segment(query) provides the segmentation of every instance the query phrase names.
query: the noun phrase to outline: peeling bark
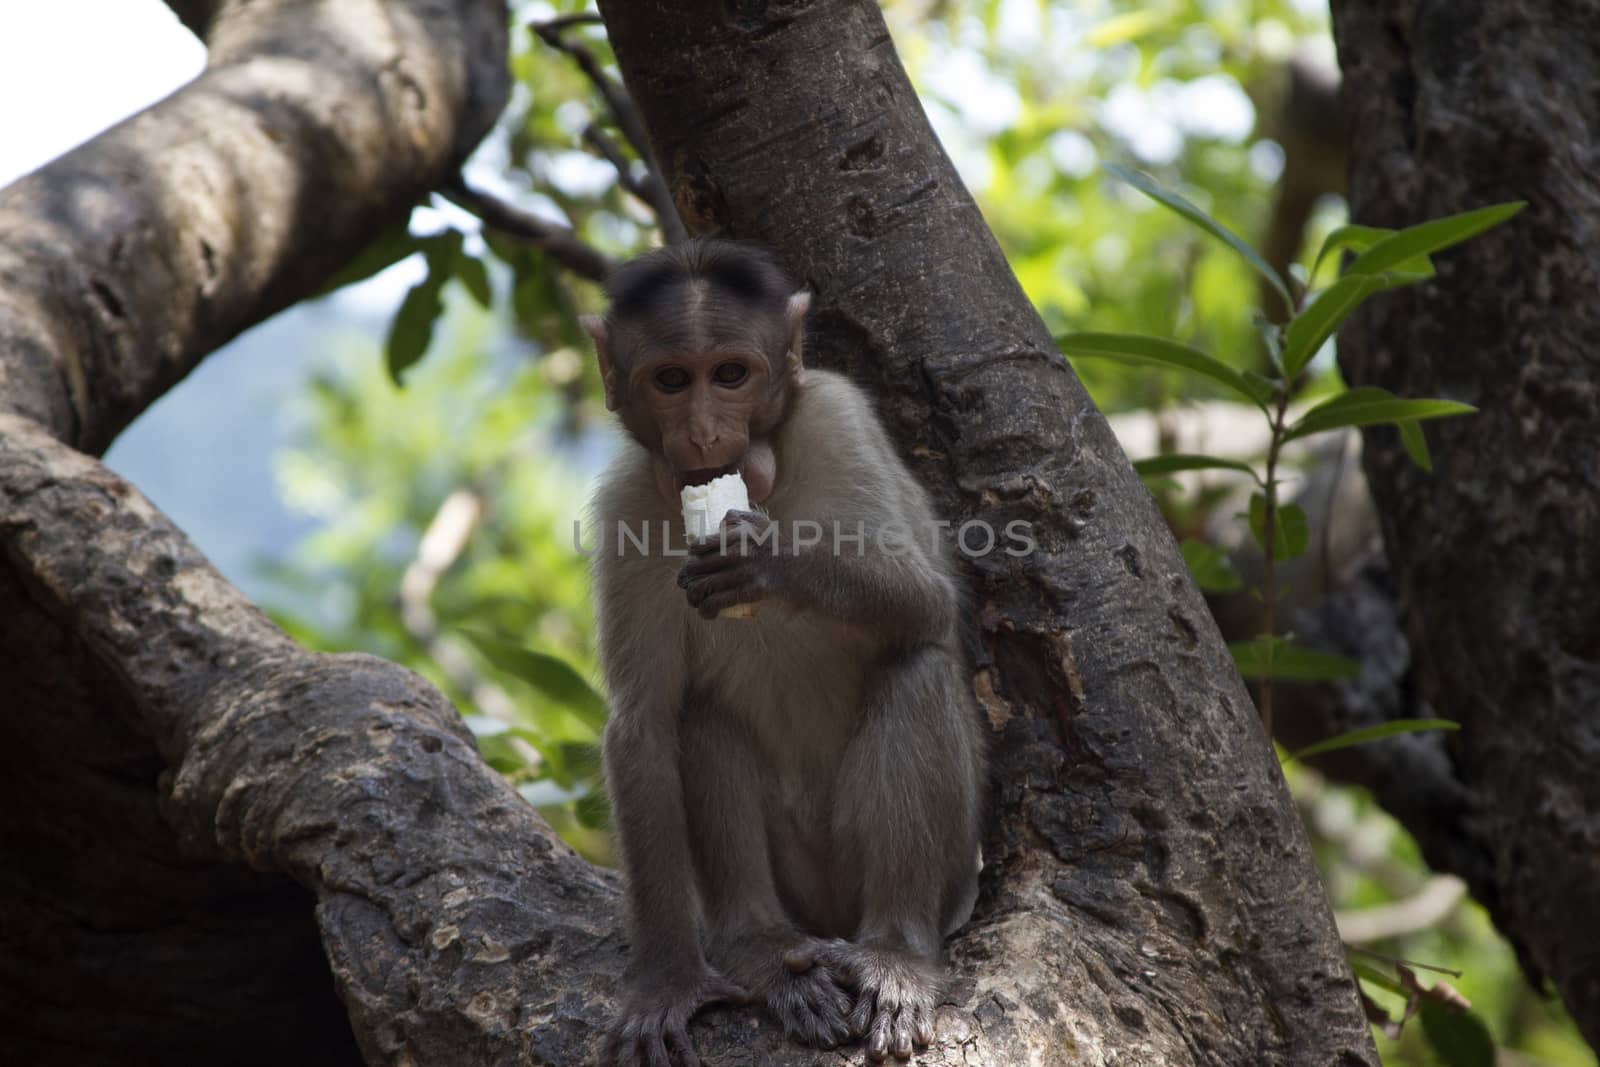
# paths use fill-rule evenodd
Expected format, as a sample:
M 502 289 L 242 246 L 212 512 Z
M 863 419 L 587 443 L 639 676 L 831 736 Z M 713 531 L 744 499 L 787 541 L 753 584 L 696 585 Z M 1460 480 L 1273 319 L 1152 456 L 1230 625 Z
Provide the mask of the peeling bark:
M 209 73 L 175 96 L 0 194 L 0 759 L 0 843 L 19 860 L 0 871 L 0 1059 L 31 1063 L 226 1063 L 587 1064 L 622 970 L 616 878 L 583 863 L 481 759 L 452 708 L 421 678 L 370 656 L 317 656 L 297 647 L 231 588 L 148 501 L 89 456 L 216 344 L 316 288 L 375 231 L 444 179 L 490 122 L 505 89 L 503 7 L 469 0 L 181 5 L 213 47 Z M 876 389 L 891 425 L 953 516 L 1032 521 L 1040 550 L 1028 561 L 989 557 L 975 566 L 978 684 L 995 738 L 994 822 L 980 914 L 951 944 L 958 977 L 925 1064 L 1374 1064 L 1376 1060 L 1304 837 L 1248 700 L 1167 532 L 1100 417 L 1057 355 L 932 134 L 870 2 L 709 5 L 694 19 L 674 5 L 637 0 L 608 12 L 618 52 L 689 226 L 764 239 L 782 251 L 819 294 L 815 351 Z M 708 1062 L 794 1065 L 862 1059 L 798 1049 L 749 1011 L 714 1011 L 694 1031 Z
M 1479 406 L 1480 414 L 1430 426 L 1435 473 L 1413 469 L 1393 436 L 1369 431 L 1364 456 L 1417 665 L 1418 695 L 1462 727 L 1448 744 L 1455 772 L 1473 799 L 1460 848 L 1477 854 L 1484 878 L 1462 871 L 1534 976 L 1552 979 L 1588 1041 L 1600 1044 L 1600 915 L 1593 906 L 1600 880 L 1600 611 L 1600 288 L 1600 113 L 1600 3 L 1507 0 L 1462 4 L 1439 0 L 1335 0 L 1335 23 L 1353 140 L 1351 216 L 1361 223 L 1398 227 L 1500 201 L 1525 199 L 1530 207 L 1510 223 L 1438 258 L 1437 280 L 1369 303 L 1340 335 L 1340 362 L 1351 384 L 1378 384 L 1405 395 L 1444 396 Z

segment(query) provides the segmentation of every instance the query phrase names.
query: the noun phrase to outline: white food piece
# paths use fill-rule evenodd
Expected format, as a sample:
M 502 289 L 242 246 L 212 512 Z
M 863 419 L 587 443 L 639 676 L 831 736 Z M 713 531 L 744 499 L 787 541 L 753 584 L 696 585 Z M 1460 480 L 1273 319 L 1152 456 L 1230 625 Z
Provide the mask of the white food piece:
M 747 487 L 739 474 L 736 472 L 720 476 L 703 485 L 686 486 L 680 493 L 686 534 L 690 540 L 701 540 L 716 535 L 726 514 L 731 510 L 747 511 L 750 507 Z
M 685 486 L 680 495 L 686 534 L 690 540 L 696 541 L 716 536 L 727 513 L 734 510 L 745 511 L 751 510 L 747 487 L 739 473 L 735 472 L 720 476 L 703 485 Z M 752 603 L 732 605 L 718 613 L 718 618 L 748 619 L 756 614 L 757 605 Z

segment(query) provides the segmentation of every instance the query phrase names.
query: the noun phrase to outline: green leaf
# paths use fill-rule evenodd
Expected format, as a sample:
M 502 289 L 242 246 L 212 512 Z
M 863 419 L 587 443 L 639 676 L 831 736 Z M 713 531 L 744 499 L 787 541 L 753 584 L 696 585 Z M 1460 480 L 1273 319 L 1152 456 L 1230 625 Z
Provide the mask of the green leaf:
M 1380 279 L 1372 276 L 1351 274 L 1342 278 L 1320 293 L 1312 303 L 1293 317 L 1287 325 L 1282 359 L 1285 378 L 1292 378 L 1298 374 L 1345 319 L 1368 297 L 1381 288 Z
M 1134 468 L 1142 477 L 1162 475 L 1179 472 L 1209 469 L 1229 469 L 1244 473 L 1259 481 L 1255 471 L 1248 463 L 1227 458 L 1198 454 L 1180 454 L 1174 453 L 1140 459 L 1133 463 Z
M 1294 307 L 1294 300 L 1285 281 L 1260 255 L 1243 240 L 1184 197 L 1163 187 L 1147 175 L 1114 163 L 1104 165 L 1113 176 L 1132 186 L 1186 218 L 1229 245 L 1280 294 L 1287 306 Z
M 397 387 L 402 385 L 401 375 L 424 356 L 431 342 L 435 322 L 443 309 L 439 281 L 431 275 L 410 289 L 393 321 L 386 341 L 386 363 L 391 378 Z
M 456 276 L 477 304 L 486 311 L 492 308 L 493 293 L 487 269 L 482 260 L 463 253 L 456 260 Z
M 316 295 L 325 296 L 341 288 L 367 279 L 422 249 L 422 243 L 408 232 L 406 224 L 401 223 L 385 231 L 330 278 Z
M 1421 1004 L 1419 1015 L 1423 1032 L 1428 1044 L 1446 1067 L 1493 1067 L 1496 1061 L 1494 1041 L 1484 1022 L 1475 1013 L 1453 1009 L 1443 1004 L 1425 1000 Z
M 1371 227 L 1352 224 L 1338 228 L 1328 235 L 1313 265 L 1310 277 L 1315 277 L 1325 258 L 1336 251 L 1346 249 L 1359 253 L 1364 252 L 1380 241 L 1393 235 L 1396 231 L 1385 228 Z M 1415 276 L 1417 280 L 1434 276 L 1435 271 L 1431 259 L 1425 255 L 1418 255 L 1395 265 L 1396 271 L 1408 275 Z
M 1261 313 L 1257 312 L 1253 318 L 1253 324 L 1268 350 L 1272 365 L 1281 375 L 1283 366 L 1283 351 L 1284 331 L 1282 326 L 1265 318 Z
M 1400 982 L 1392 976 L 1358 960 L 1350 959 L 1348 961 L 1356 977 L 1388 992 L 1404 997 L 1410 997 L 1410 991 Z
M 1289 427 L 1283 438 L 1285 442 L 1309 435 L 1339 428 L 1439 418 L 1472 413 L 1476 411 L 1472 406 L 1452 401 L 1433 399 L 1401 399 L 1386 390 L 1375 387 L 1363 387 L 1337 395 L 1308 411 Z
M 579 822 L 586 827 L 598 830 L 608 830 L 612 827 L 608 798 L 602 789 L 593 789 L 578 798 L 575 807 L 575 813 Z
M 1249 381 L 1239 372 L 1196 348 L 1162 338 L 1139 335 L 1092 332 L 1068 333 L 1056 338 L 1057 347 L 1064 355 L 1108 359 L 1131 365 L 1151 365 L 1183 370 L 1210 378 L 1229 387 L 1265 410 L 1264 404 L 1270 393 L 1262 394 L 1259 386 Z
M 1283 762 L 1303 759 L 1328 752 L 1371 743 L 1402 734 L 1439 730 L 1459 730 L 1459 724 L 1449 720 L 1436 719 L 1397 719 L 1374 726 L 1351 730 L 1306 747 L 1287 756 Z
M 457 260 L 461 257 L 465 237 L 460 231 L 450 228 L 420 239 L 424 253 L 429 262 L 430 272 L 443 278 L 449 276 L 454 272 Z
M 576 670 L 560 658 L 526 648 L 471 629 L 461 630 L 494 666 L 523 680 L 550 699 L 569 709 L 597 732 L 603 730 L 607 715 L 605 700 Z
M 1401 420 L 1396 423 L 1405 450 L 1414 463 L 1420 468 L 1430 473 L 1433 469 L 1430 453 L 1422 426 L 1416 420 Z
M 1397 232 L 1374 243 L 1349 266 L 1346 274 L 1376 274 L 1403 270 L 1405 263 L 1417 256 L 1429 255 L 1459 243 L 1509 219 L 1526 207 L 1526 201 L 1515 201 L 1491 206 L 1423 223 Z
M 1309 523 L 1304 511 L 1298 504 L 1279 502 L 1275 508 L 1273 527 L 1273 558 L 1280 562 L 1296 558 L 1304 553 L 1309 541 Z M 1249 507 L 1249 525 L 1256 543 L 1265 550 L 1266 542 L 1265 519 L 1266 498 L 1264 493 L 1258 491 L 1252 495 Z
M 1347 658 L 1296 645 L 1282 638 L 1263 636 L 1251 640 L 1231 643 L 1229 649 L 1242 676 L 1247 679 L 1271 679 L 1294 681 L 1325 681 L 1355 676 L 1359 671 L 1359 664 Z
M 1223 550 L 1193 538 L 1186 538 L 1181 543 L 1180 548 L 1186 564 L 1197 585 L 1204 591 L 1218 593 L 1234 592 L 1242 587 L 1242 581 L 1228 556 Z

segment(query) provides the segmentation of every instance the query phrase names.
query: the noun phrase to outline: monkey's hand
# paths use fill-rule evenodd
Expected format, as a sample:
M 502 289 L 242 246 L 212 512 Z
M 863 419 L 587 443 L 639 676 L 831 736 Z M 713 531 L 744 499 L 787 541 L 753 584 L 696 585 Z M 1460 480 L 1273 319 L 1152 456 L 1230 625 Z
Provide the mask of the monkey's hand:
M 781 592 L 781 565 L 788 560 L 778 552 L 777 533 L 769 516 L 758 512 L 730 511 L 725 518 L 718 534 L 692 544 L 688 548 L 689 558 L 679 572 L 677 583 L 686 591 L 688 603 L 704 618 L 713 619 L 730 606 L 758 602 Z
M 746 991 L 707 968 L 699 978 L 686 981 L 676 978 L 667 978 L 636 984 L 627 994 L 602 1047 L 600 1064 L 606 1067 L 702 1067 L 687 1031 L 688 1020 L 703 1008 L 720 1003 L 744 1004 L 749 998 Z
M 908 953 L 880 947 L 843 943 L 824 952 L 821 958 L 856 990 L 856 1002 L 850 1020 L 852 1032 L 863 1034 L 869 1060 L 879 1062 L 891 1054 L 898 1059 L 909 1059 L 915 1047 L 926 1047 L 934 1038 L 934 1012 L 942 991 L 944 972 L 939 962 Z

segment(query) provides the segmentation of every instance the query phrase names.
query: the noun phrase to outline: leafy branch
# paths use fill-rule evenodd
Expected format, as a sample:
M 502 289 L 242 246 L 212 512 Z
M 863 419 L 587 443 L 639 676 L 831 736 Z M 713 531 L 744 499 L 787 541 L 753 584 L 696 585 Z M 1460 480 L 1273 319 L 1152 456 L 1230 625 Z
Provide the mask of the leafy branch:
M 1291 420 L 1289 410 L 1292 383 L 1345 320 L 1373 295 L 1434 277 L 1431 256 L 1509 219 L 1525 206 L 1520 202 L 1492 206 L 1398 230 L 1352 225 L 1332 232 L 1315 258 L 1316 267 L 1341 252 L 1355 255 L 1333 282 L 1317 292 L 1298 292 L 1245 241 L 1193 203 L 1141 173 L 1113 164 L 1108 171 L 1228 245 L 1284 299 L 1293 312 L 1287 324 L 1258 323 L 1272 358 L 1270 376 L 1240 370 L 1196 348 L 1166 338 L 1094 332 L 1070 333 L 1055 339 L 1064 355 L 1175 369 L 1219 383 L 1260 410 L 1271 431 L 1263 471 L 1238 460 L 1205 455 L 1158 456 L 1135 464 L 1142 476 L 1208 469 L 1229 469 L 1249 474 L 1256 484 L 1247 515 L 1250 531 L 1262 550 L 1263 633 L 1229 647 L 1243 676 L 1259 681 L 1259 708 L 1265 732 L 1272 736 L 1273 682 L 1329 680 L 1356 675 L 1360 666 L 1349 659 L 1302 647 L 1277 634 L 1277 564 L 1303 554 L 1309 541 L 1308 521 L 1300 506 L 1280 500 L 1280 466 L 1285 445 L 1297 439 L 1343 429 L 1383 424 L 1397 427 L 1408 455 L 1422 468 L 1432 470 L 1422 421 L 1472 413 L 1471 406 L 1446 399 L 1406 399 L 1373 387 L 1347 390 Z M 1186 541 L 1184 555 L 1202 588 L 1236 587 L 1237 582 L 1220 551 Z M 1363 743 L 1411 729 L 1438 729 L 1442 720 L 1411 720 L 1390 725 L 1381 735 L 1344 739 L 1349 743 Z

